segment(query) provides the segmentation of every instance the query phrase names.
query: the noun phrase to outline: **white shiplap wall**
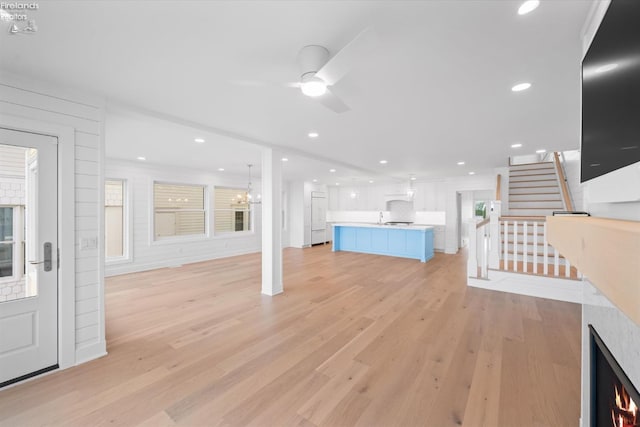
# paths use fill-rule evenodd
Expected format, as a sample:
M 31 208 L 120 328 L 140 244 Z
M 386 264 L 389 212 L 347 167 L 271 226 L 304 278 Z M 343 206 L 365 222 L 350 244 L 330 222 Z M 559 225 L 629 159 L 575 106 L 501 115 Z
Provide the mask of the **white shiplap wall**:
M 177 240 L 152 241 L 152 187 L 154 181 L 168 183 L 206 185 L 207 189 L 208 218 L 212 218 L 213 200 L 213 191 L 215 186 L 244 188 L 247 184 L 246 177 L 211 173 L 164 166 L 156 166 L 139 162 L 130 162 L 107 158 L 105 176 L 110 179 L 122 179 L 126 181 L 127 193 L 125 199 L 129 206 L 125 206 L 129 224 L 129 259 L 106 263 L 106 275 L 110 276 L 154 269 L 261 251 L 261 226 L 260 205 L 256 205 L 253 221 L 254 225 L 254 232 L 246 233 L 233 233 L 225 235 L 216 235 L 212 231 L 208 237 L 192 236 L 182 236 Z M 260 193 L 260 182 L 254 181 L 254 192 Z M 209 222 L 209 231 L 214 229 Z
M 75 362 L 79 363 L 105 354 L 103 283 L 103 262 L 101 230 L 102 218 L 102 186 L 104 109 L 104 103 L 102 99 L 72 92 L 46 83 L 31 80 L 3 72 L 0 76 L 0 114 L 27 119 L 31 121 L 45 123 L 72 128 L 75 142 L 75 160 L 74 164 L 75 184 L 75 212 L 62 212 L 62 216 L 75 215 L 75 283 L 61 283 L 61 288 L 75 286 Z M 80 250 L 80 241 L 87 238 L 96 238 L 98 243 L 96 248 Z M 64 252 L 60 263 L 65 264 Z

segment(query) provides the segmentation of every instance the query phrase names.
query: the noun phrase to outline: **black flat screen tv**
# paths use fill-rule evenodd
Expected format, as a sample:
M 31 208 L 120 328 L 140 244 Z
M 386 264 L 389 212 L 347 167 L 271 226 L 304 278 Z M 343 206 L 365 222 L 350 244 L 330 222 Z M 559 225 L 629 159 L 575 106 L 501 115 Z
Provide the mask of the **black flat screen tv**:
M 581 183 L 640 161 L 640 0 L 612 0 L 582 63 L 582 130 L 581 153 Z

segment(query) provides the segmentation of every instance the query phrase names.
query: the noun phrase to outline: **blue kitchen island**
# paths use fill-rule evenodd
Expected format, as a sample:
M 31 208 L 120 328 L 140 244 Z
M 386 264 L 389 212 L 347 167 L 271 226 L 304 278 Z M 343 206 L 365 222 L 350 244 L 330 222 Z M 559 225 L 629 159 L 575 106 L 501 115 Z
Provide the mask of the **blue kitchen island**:
M 333 251 L 349 251 L 381 255 L 418 259 L 425 263 L 434 256 L 433 235 L 433 226 L 395 225 L 384 225 L 355 223 L 333 224 Z

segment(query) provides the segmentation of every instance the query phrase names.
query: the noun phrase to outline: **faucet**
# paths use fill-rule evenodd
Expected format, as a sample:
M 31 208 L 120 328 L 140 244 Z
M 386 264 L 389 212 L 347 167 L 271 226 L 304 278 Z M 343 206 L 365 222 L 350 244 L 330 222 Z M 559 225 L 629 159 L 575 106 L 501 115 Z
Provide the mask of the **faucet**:
M 380 211 L 379 216 L 379 224 L 382 224 L 383 222 L 383 213 L 384 212 Z

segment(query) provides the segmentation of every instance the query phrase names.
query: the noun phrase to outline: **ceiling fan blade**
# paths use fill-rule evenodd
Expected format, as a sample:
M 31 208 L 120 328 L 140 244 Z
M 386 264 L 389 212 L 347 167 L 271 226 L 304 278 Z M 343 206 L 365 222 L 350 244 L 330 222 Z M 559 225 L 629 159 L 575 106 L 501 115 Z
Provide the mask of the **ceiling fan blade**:
M 326 107 L 337 113 L 342 113 L 350 110 L 350 107 L 346 105 L 343 101 L 331 92 L 327 90 L 326 94 L 313 98 L 321 103 Z
M 370 28 L 366 28 L 344 47 L 331 58 L 315 75 L 322 79 L 329 85 L 334 85 L 371 51 L 377 46 L 377 37 L 374 31 Z

